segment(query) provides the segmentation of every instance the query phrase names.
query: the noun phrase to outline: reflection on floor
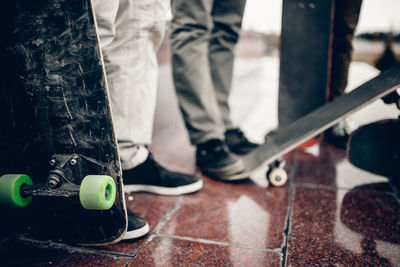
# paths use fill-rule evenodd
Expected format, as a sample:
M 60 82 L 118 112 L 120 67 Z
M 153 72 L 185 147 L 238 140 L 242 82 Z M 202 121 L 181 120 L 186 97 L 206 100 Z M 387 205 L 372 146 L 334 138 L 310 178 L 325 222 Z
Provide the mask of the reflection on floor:
M 400 185 L 384 177 L 376 176 L 355 168 L 346 160 L 346 152 L 323 143 L 302 151 L 293 151 L 286 156 L 289 181 L 286 186 L 279 188 L 268 187 L 262 174 L 254 181 L 249 180 L 233 183 L 218 182 L 204 176 L 204 189 L 195 194 L 177 197 L 166 197 L 140 193 L 128 195 L 128 207 L 146 219 L 151 227 L 149 236 L 130 242 L 122 242 L 112 246 L 97 248 L 83 248 L 50 241 L 33 240 L 23 235 L 10 238 L 8 242 L 0 243 L 0 266 L 11 266 L 68 266 L 72 265 L 115 266 L 300 266 L 316 265 L 363 266 L 375 265 L 400 266 Z M 266 131 L 276 126 L 277 59 L 273 58 L 238 60 L 231 102 L 233 118 L 253 140 L 261 142 Z M 157 160 L 172 169 L 190 173 L 199 173 L 194 163 L 194 148 L 190 146 L 172 87 L 169 66 L 162 66 L 160 73 L 160 87 L 154 131 L 154 141 L 151 148 Z M 384 117 L 396 117 L 398 112 L 394 108 L 385 106 L 381 103 L 375 103 L 352 117 L 358 124 Z M 359 81 L 375 74 L 374 70 L 362 64 L 352 64 L 352 78 Z M 358 83 L 352 80 L 351 85 Z

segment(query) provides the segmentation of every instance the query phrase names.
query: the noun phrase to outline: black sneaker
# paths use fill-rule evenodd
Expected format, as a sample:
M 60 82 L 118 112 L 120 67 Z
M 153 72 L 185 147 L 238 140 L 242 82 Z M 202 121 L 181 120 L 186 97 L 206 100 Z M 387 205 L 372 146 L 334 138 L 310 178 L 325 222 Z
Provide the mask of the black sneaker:
M 277 128 L 275 129 L 274 129 L 270 131 L 266 134 L 264 138 L 264 142 L 267 143 L 273 140 L 278 133 L 279 133 L 279 129 Z
M 153 157 L 149 152 L 149 155 L 145 162 L 130 170 L 124 170 L 123 173 L 124 188 L 126 193 L 137 192 L 141 191 L 163 195 L 180 195 L 195 192 L 201 189 L 203 185 L 203 181 L 199 178 L 195 176 L 171 171 L 158 164 L 153 158 Z
M 133 239 L 141 237 L 145 235 L 149 232 L 149 226 L 147 222 L 145 220 L 128 209 L 127 211 L 128 219 L 128 228 L 126 233 L 122 239 L 122 240 L 126 240 Z
M 339 148 L 346 149 L 350 133 L 351 133 L 350 127 L 347 121 L 345 120 L 344 120 L 330 128 L 325 131 L 324 136 L 324 141 L 333 145 Z
M 231 129 L 226 131 L 225 134 L 225 141 L 230 150 L 235 153 L 240 154 L 246 154 L 258 147 L 260 145 L 250 142 L 244 134 L 239 128 L 234 128 L 236 129 Z
M 230 180 L 227 178 L 223 178 L 225 177 L 242 172 L 244 169 L 244 165 L 240 158 L 239 158 L 232 153 L 224 142 L 218 139 L 212 139 L 208 141 L 197 146 L 196 157 L 196 161 L 198 166 L 204 173 L 221 179 L 225 179 Z

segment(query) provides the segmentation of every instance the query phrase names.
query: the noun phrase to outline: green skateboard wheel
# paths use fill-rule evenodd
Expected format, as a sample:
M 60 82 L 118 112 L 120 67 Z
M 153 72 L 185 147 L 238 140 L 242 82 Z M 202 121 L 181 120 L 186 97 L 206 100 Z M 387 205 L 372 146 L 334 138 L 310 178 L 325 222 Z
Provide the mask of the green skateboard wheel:
M 116 188 L 114 180 L 110 176 L 100 175 L 89 175 L 84 178 L 81 183 L 80 188 L 79 196 L 81 205 L 86 209 L 91 210 L 106 210 L 110 209 L 113 205 L 116 197 Z
M 0 203 L 9 206 L 23 207 L 27 206 L 30 202 L 33 196 L 23 197 L 20 191 L 22 185 L 32 185 L 33 183 L 30 177 L 26 175 L 22 174 L 7 174 L 0 177 Z

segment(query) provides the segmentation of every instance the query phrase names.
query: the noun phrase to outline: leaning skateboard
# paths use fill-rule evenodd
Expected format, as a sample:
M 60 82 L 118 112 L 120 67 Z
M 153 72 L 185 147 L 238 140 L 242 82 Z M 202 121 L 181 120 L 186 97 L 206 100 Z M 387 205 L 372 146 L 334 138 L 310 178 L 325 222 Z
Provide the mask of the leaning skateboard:
M 400 163 L 400 119 L 387 119 L 389 120 L 378 121 L 361 127 L 354 132 L 350 137 L 348 145 L 348 160 L 354 165 L 359 168 L 376 174 L 393 178 L 397 178 L 400 177 L 400 173 L 399 169 Z
M 283 128 L 265 143 L 250 153 L 242 157 L 246 169 L 242 173 L 222 178 L 229 180 L 235 180 L 250 177 L 257 172 L 262 170 L 269 166 L 269 180 L 274 185 L 282 185 L 286 182 L 287 176 L 281 166 L 275 164 L 276 160 L 305 141 L 316 135 L 321 133 L 358 109 L 394 91 L 400 87 L 400 62 L 388 71 L 382 73 L 354 90 L 319 108 Z
M 283 128 L 298 119 L 326 103 L 330 77 L 330 56 L 332 48 L 332 40 L 333 36 L 332 32 L 334 1 L 330 0 L 284 0 L 282 10 L 282 24 L 280 58 L 279 95 L 278 108 L 278 115 L 279 127 Z
M 25 207 L 13 212 L 14 217 L 8 217 L 6 221 L 19 220 L 32 221 L 42 237 L 64 242 L 85 245 L 108 245 L 119 241 L 127 230 L 127 219 L 120 165 L 116 140 L 114 133 L 107 86 L 91 0 L 17 0 L 6 4 L 2 16 L 7 22 L 1 33 L 3 38 L 0 47 L 0 53 L 2 68 L 0 83 L 1 102 L 0 123 L 2 127 L 0 134 L 0 205 L 5 206 Z

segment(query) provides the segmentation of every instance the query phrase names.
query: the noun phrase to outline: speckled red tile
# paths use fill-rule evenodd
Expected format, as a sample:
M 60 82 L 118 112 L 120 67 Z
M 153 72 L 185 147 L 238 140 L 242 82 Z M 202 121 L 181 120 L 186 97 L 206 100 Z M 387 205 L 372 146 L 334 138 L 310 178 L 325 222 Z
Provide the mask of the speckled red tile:
M 166 234 L 196 238 L 242 245 L 257 248 L 280 248 L 283 241 L 283 233 L 285 226 L 288 202 L 288 187 L 274 188 L 262 188 L 249 181 L 234 183 L 225 183 L 205 178 L 205 185 L 203 190 L 196 194 L 185 197 L 179 208 L 170 218 L 160 232 Z
M 345 266 L 371 266 L 375 265 L 400 266 L 400 205 L 392 195 L 375 192 L 365 191 L 360 188 L 356 188 L 352 190 L 338 190 L 316 189 L 304 187 L 296 187 L 293 210 L 291 216 L 288 249 L 288 266 L 307 266 L 311 265 L 318 266 L 324 265 Z
M 169 196 L 161 196 L 152 194 L 142 193 L 136 193 L 127 195 L 127 207 L 135 213 L 143 218 L 149 223 L 150 231 L 148 235 L 138 239 L 129 240 L 120 242 L 114 245 L 99 248 L 97 249 L 116 252 L 123 253 L 131 255 L 135 254 L 140 247 L 151 234 L 155 228 L 162 219 L 169 211 L 175 204 L 179 197 Z
M 172 266 L 280 266 L 281 258 L 278 253 L 253 249 L 249 249 L 245 248 L 202 243 L 176 239 L 172 239 L 167 237 L 157 237 L 148 244 L 132 262 L 130 266 L 161 266 L 165 267 Z
M 335 147 L 324 142 L 319 145 L 314 146 L 305 150 L 300 150 L 296 151 L 297 166 L 295 176 L 295 180 L 296 184 L 308 184 L 321 185 L 333 187 L 350 189 L 356 186 L 368 184 L 374 184 L 368 187 L 368 190 L 374 190 L 379 191 L 392 192 L 392 189 L 388 183 L 388 179 L 384 177 L 375 175 L 354 167 L 346 158 L 346 151 Z
M 9 246 L 7 249 L 0 251 L 0 266 L 79 266 L 125 266 L 130 262 L 131 258 L 122 256 L 102 254 L 86 252 L 82 248 L 80 251 L 68 250 L 49 246 L 47 247 L 38 247 L 33 244 L 26 242 L 16 242 Z

